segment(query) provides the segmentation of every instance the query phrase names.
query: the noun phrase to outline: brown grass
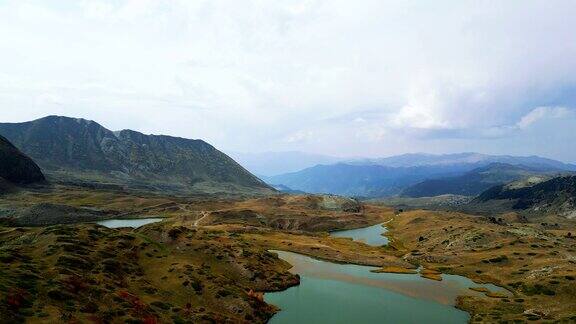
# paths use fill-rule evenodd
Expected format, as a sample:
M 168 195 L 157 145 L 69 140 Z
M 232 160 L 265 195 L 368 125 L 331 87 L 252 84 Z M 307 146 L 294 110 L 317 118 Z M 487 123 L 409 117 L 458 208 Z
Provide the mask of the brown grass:
M 384 267 L 380 269 L 371 270 L 371 272 L 378 273 L 388 273 L 407 274 L 416 274 L 417 272 L 416 270 L 408 268 L 390 266 L 388 267 Z

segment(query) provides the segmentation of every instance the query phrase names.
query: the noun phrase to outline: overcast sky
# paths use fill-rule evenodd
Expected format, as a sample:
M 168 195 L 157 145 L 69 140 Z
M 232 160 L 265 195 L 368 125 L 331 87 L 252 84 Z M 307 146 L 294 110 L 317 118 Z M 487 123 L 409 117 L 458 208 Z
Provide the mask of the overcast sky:
M 143 132 L 204 139 L 222 150 L 250 152 L 296 150 L 341 156 L 384 156 L 408 152 L 447 153 L 465 151 L 546 156 L 576 163 L 576 2 L 571 0 L 431 1 L 341 0 L 271 1 L 216 0 L 50 1 L 0 0 L 0 120 L 6 122 L 25 121 L 53 114 L 92 119 L 113 130 L 129 128 Z

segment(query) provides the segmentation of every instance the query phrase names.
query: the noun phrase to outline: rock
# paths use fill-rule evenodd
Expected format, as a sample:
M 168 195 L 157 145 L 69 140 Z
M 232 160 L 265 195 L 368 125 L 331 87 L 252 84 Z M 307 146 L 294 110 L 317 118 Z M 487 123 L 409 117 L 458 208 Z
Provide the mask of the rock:
M 15 146 L 2 136 L 0 136 L 0 178 L 13 184 L 29 184 L 33 183 L 44 182 L 45 178 L 37 164 L 31 159 L 18 150 Z

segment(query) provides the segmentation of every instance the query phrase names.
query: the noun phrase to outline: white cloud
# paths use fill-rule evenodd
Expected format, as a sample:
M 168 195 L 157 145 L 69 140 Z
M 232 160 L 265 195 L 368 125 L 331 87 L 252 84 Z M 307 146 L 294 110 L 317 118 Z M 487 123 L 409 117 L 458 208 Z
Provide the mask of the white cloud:
M 521 129 L 525 129 L 529 127 L 540 120 L 546 118 L 562 118 L 573 112 L 565 107 L 537 107 L 528 113 L 520 119 L 516 125 L 517 128 Z
M 301 130 L 291 134 L 285 138 L 285 142 L 290 143 L 296 143 L 306 141 L 314 138 L 315 134 L 313 131 L 307 130 Z
M 55 113 L 95 119 L 112 128 L 136 128 L 142 131 L 206 139 L 219 147 L 239 151 L 298 149 L 336 154 L 376 155 L 398 153 L 420 145 L 426 136 L 445 137 L 445 149 L 450 150 L 450 137 L 500 138 L 513 135 L 515 128 L 526 129 L 545 116 L 555 116 L 560 108 L 544 108 L 534 111 L 533 107 L 576 107 L 576 44 L 573 40 L 575 3 L 564 1 L 443 1 L 317 0 L 269 1 L 195 0 L 154 1 L 150 0 L 88 0 L 76 2 L 13 0 L 0 3 L 0 120 L 21 121 Z M 334 147 L 340 152 L 326 152 Z M 538 153 L 539 147 L 528 148 Z

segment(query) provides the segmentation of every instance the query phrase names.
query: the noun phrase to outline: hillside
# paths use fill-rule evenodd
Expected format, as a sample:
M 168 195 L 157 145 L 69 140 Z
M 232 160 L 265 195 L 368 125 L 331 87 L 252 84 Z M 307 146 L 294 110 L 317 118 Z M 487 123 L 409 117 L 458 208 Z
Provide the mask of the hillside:
M 568 218 L 576 218 L 576 176 L 561 176 L 530 186 L 517 188 L 504 185 L 494 187 L 480 194 L 473 202 L 477 204 L 488 203 L 500 201 L 508 201 L 513 209 L 541 212 L 553 212 Z
M 229 192 L 244 192 L 248 193 L 271 192 L 273 190 L 233 160 L 204 141 L 157 135 L 147 135 L 129 130 L 113 132 L 93 121 L 55 116 L 51 116 L 34 121 L 21 123 L 0 123 L 0 132 L 38 163 L 53 180 L 62 182 L 111 184 L 133 189 L 156 190 L 187 193 L 192 192 L 206 193 Z
M 11 184 L 21 185 L 24 184 L 28 184 L 45 181 L 45 179 L 40 169 L 33 160 L 21 152 L 4 137 L 0 136 L 0 191 L 6 190 Z
M 475 169 L 460 176 L 426 180 L 403 190 L 402 196 L 418 198 L 423 197 L 431 197 L 449 194 L 467 196 L 474 196 L 494 186 L 507 183 L 518 180 L 527 178 L 534 175 L 548 174 L 554 171 L 549 168 L 537 168 L 499 163 L 492 163 L 487 166 Z

